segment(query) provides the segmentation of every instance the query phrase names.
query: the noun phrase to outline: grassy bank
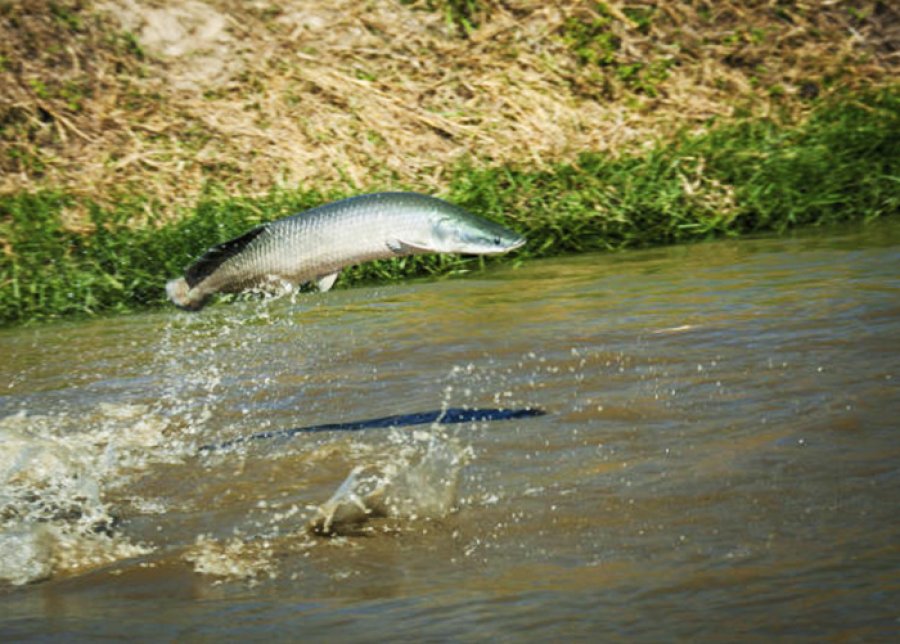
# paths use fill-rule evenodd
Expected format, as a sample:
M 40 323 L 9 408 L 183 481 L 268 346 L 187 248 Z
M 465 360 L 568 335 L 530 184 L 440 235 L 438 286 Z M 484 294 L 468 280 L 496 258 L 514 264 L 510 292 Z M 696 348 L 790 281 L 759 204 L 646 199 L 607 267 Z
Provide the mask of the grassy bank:
M 832 98 L 802 122 L 790 125 L 759 118 L 729 120 L 699 134 L 683 135 L 641 153 L 614 158 L 600 153 L 584 153 L 577 161 L 534 171 L 525 166 L 464 164 L 453 168 L 444 197 L 526 234 L 530 243 L 515 257 L 524 258 L 681 242 L 760 231 L 781 231 L 795 226 L 872 219 L 900 211 L 900 88 Z M 0 197 L 0 285 L 0 323 L 6 325 L 69 315 L 135 310 L 164 305 L 164 281 L 178 274 L 207 247 L 237 235 L 252 226 L 352 193 L 383 189 L 416 189 L 420 186 L 392 184 L 323 193 L 311 189 L 277 190 L 261 198 L 236 197 L 219 188 L 207 188 L 195 206 L 176 221 L 158 214 L 165 209 L 149 197 L 137 195 L 104 208 L 86 198 L 58 192 L 21 193 Z M 417 274 L 442 274 L 478 266 L 478 260 L 449 257 L 420 257 L 373 263 L 345 271 L 339 284 L 398 279 Z M 89 212 L 89 222 L 71 226 L 65 215 L 73 209 Z
M 555 163 L 572 162 L 582 150 L 628 155 L 683 128 L 698 132 L 712 120 L 743 114 L 805 116 L 815 102 L 852 90 L 882 86 L 900 77 L 900 10 L 884 0 L 825 2 L 761 2 L 757 0 L 560 0 L 550 3 L 539 0 L 262 0 L 251 2 L 216 0 L 134 2 L 130 0 L 0 0 L 0 195 L 56 189 L 109 206 L 134 193 L 158 200 L 172 217 L 197 203 L 210 183 L 228 186 L 230 193 L 261 194 L 282 186 L 311 185 L 330 190 L 354 183 L 409 184 L 434 193 L 447 190 L 447 169 L 469 157 L 491 166 L 528 163 L 545 170 Z M 86 223 L 88 213 L 73 206 L 67 216 L 72 224 Z

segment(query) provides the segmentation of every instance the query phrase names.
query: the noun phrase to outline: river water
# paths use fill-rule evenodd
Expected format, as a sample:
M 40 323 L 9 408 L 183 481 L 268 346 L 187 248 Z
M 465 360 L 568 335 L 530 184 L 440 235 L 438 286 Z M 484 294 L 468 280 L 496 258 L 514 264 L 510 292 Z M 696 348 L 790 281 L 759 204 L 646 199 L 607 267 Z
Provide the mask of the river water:
M 530 262 L 447 279 L 221 305 L 193 314 L 171 311 L 0 331 L 0 640 L 57 638 L 386 640 L 393 639 L 760 639 L 771 636 L 859 641 L 896 640 L 900 632 L 900 391 L 900 224 L 895 219 L 849 230 Z M 265 431 L 444 409 L 449 407 L 542 408 L 547 415 L 501 421 L 324 432 L 246 442 L 218 451 L 198 448 Z

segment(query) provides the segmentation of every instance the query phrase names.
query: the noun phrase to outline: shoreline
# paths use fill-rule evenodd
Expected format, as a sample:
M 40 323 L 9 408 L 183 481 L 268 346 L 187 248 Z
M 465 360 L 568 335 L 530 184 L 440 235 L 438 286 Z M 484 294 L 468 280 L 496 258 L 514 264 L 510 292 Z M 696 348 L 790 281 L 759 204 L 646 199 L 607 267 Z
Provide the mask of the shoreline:
M 471 159 L 447 170 L 446 190 L 436 195 L 527 235 L 529 243 L 514 254 L 487 263 L 526 261 L 533 258 L 664 245 L 874 219 L 896 215 L 900 206 L 900 85 L 832 97 L 818 106 L 803 121 L 786 126 L 773 119 L 754 117 L 722 121 L 700 134 L 680 134 L 645 151 L 617 156 L 586 151 L 574 162 L 533 169 L 522 165 L 479 165 Z M 166 305 L 164 284 L 207 248 L 238 235 L 255 225 L 353 194 L 386 190 L 430 191 L 424 186 L 393 183 L 324 192 L 302 186 L 271 191 L 263 196 L 232 195 L 219 185 L 208 185 L 202 197 L 175 220 L 163 216 L 151 196 L 134 195 L 110 209 L 88 199 L 50 190 L 0 196 L 0 327 L 61 318 L 147 310 Z M 449 273 L 483 263 L 453 256 L 420 256 L 354 266 L 342 271 L 337 287 Z M 75 204 L 89 213 L 89 222 L 68 228 L 64 213 Z

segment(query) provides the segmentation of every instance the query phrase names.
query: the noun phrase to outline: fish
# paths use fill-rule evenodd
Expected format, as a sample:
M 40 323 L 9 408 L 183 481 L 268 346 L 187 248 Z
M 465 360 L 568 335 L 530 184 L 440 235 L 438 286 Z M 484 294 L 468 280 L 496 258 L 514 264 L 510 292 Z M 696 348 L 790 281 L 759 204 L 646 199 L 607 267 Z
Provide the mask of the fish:
M 238 293 L 254 289 L 269 290 L 312 282 L 323 292 L 332 288 L 342 268 L 373 260 L 432 253 L 454 253 L 470 255 L 492 255 L 506 253 L 522 246 L 526 241 L 525 237 L 501 225 L 471 213 L 459 206 L 432 196 L 411 192 L 382 192 L 355 196 L 319 206 L 300 213 L 257 226 L 240 236 L 211 248 L 187 268 L 183 276 L 166 282 L 166 292 L 172 303 L 185 310 L 196 311 L 202 308 L 213 294 Z

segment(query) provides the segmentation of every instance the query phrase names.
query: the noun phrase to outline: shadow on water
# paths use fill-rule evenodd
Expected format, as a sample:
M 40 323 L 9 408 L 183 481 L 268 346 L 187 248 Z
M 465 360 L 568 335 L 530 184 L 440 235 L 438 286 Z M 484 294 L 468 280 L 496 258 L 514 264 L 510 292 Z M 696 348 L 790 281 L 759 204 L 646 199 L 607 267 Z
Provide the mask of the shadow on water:
M 508 420 L 545 415 L 545 410 L 532 408 L 516 409 L 501 409 L 489 408 L 481 409 L 447 408 L 449 409 L 395 415 L 359 421 L 321 424 L 312 426 L 260 432 L 220 443 L 200 446 L 199 451 L 209 451 L 226 449 L 251 441 L 289 438 L 299 434 L 342 431 L 354 432 L 369 429 L 399 428 L 424 424 L 447 425 L 464 423 Z

